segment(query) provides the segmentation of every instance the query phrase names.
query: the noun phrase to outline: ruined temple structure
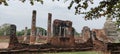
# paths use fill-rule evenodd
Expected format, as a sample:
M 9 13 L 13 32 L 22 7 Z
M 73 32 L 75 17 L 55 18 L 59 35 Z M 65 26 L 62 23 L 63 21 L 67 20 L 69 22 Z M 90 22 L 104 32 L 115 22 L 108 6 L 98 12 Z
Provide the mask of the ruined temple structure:
M 93 39 L 93 45 L 94 45 L 93 49 L 96 50 L 101 51 L 105 51 L 107 49 L 106 44 L 106 42 L 107 44 L 109 40 L 107 36 L 104 35 L 104 30 L 97 29 L 93 29 L 92 32 L 93 35 L 91 36 L 95 37 Z
M 11 26 L 10 24 L 10 37 L 8 49 L 10 49 L 9 52 L 10 50 L 23 49 L 24 47 L 24 49 L 29 45 L 25 44 L 19 42 L 17 37 L 16 34 L 16 25 L 12 24 Z
M 81 36 L 83 36 L 83 41 L 86 42 L 90 37 L 90 28 L 88 26 L 84 26 L 82 31 Z
M 117 36 L 115 30 L 116 32 L 116 28 L 112 22 L 111 19 L 107 19 L 107 21 L 106 21 L 104 29 L 93 29 L 91 30 L 88 26 L 84 26 L 82 30 L 81 37 L 75 37 L 74 32 L 75 34 L 75 30 L 73 26 L 72 28 L 72 21 L 67 20 L 63 20 L 55 19 L 52 25 L 52 14 L 50 13 L 48 13 L 48 22 L 47 35 L 46 37 L 42 36 L 42 38 L 46 38 L 47 39 L 46 43 L 41 43 L 36 44 L 36 40 L 39 40 L 40 39 L 39 34 L 39 29 L 36 33 L 37 28 L 36 30 L 36 11 L 34 10 L 33 9 L 32 18 L 31 33 L 29 37 L 29 43 L 25 43 L 26 42 L 26 38 L 24 38 L 24 43 L 18 42 L 20 41 L 17 39 L 16 32 L 16 26 L 14 25 L 10 25 L 11 29 L 10 30 L 10 40 L 8 48 L 6 51 L 7 52 L 13 52 L 13 53 L 17 51 L 18 52 L 26 51 L 31 52 L 46 52 L 50 51 L 54 52 L 61 51 L 87 51 L 96 50 L 100 51 L 113 50 L 119 49 L 120 45 L 120 44 L 112 44 L 114 41 L 112 37 L 111 39 L 111 36 L 115 36 L 115 37 Z M 24 37 L 26 37 L 27 33 L 27 27 L 24 35 Z M 115 47 L 117 46 L 118 48 Z M 111 33 L 112 32 L 114 33 Z
M 11 47 L 17 46 L 17 45 L 19 42 L 16 36 L 16 26 L 14 25 L 10 25 L 10 40 L 8 48 L 13 48 Z
M 34 50 L 39 51 L 51 51 L 51 50 L 55 51 L 68 50 L 72 51 L 73 50 L 92 50 L 93 48 L 93 46 L 92 37 L 89 29 L 84 29 L 88 31 L 88 33 L 83 34 L 90 37 L 83 43 L 76 43 L 75 41 L 74 34 L 75 30 L 73 26 L 72 28 L 72 21 L 66 20 L 67 21 L 63 20 L 55 19 L 53 22 L 52 26 L 53 25 L 51 28 L 51 24 L 52 14 L 50 13 L 48 13 L 48 28 L 47 32 L 48 30 L 47 34 L 48 36 L 47 40 L 48 39 L 47 43 L 37 44 L 35 44 L 36 40 L 35 41 L 36 37 L 36 12 L 37 11 L 33 10 L 32 22 L 31 29 L 31 33 L 29 43 L 23 43 L 19 42 L 15 34 L 16 30 L 16 26 L 15 25 L 11 25 L 11 29 L 10 42 L 9 48 L 12 50 L 20 50 L 18 49 L 29 50 L 27 51 L 32 50 L 36 49 Z M 27 33 L 26 35 L 27 31 L 24 31 L 26 32 L 24 36 L 27 35 Z M 53 29 L 52 31 L 51 33 L 51 29 Z M 39 39 L 38 37 L 37 41 Z M 37 33 L 39 34 L 38 31 Z M 27 30 L 27 28 L 25 29 Z
M 105 24 L 104 25 L 104 29 L 107 36 L 115 36 L 113 37 L 118 36 L 117 33 L 117 27 L 115 23 L 115 22 L 112 21 L 112 18 L 107 18 Z
M 104 28 L 103 29 L 105 30 L 105 34 L 110 37 L 114 39 L 114 42 L 117 41 L 118 35 L 117 31 L 117 27 L 115 23 L 115 22 L 112 21 L 112 18 L 107 18 L 105 24 L 104 23 Z
M 82 40 L 82 41 L 79 42 L 83 44 L 84 42 L 85 44 L 84 45 L 88 46 L 86 45 L 88 45 L 92 47 L 93 47 L 93 51 L 94 50 L 102 51 L 100 50 L 104 51 L 106 48 L 105 42 L 102 40 L 100 40 L 102 39 L 98 37 L 102 35 L 103 36 L 102 34 L 104 33 L 99 32 L 102 30 L 95 29 L 89 30 L 91 29 L 87 26 L 84 26 L 82 30 L 81 36 Z M 103 38 L 103 37 L 102 36 L 102 38 Z M 88 43 L 89 43 L 90 44 L 88 44 Z M 80 45 L 81 45 L 81 44 L 80 43 Z
M 103 41 L 105 43 L 112 43 L 114 41 L 111 37 L 107 36 L 104 29 L 92 29 L 92 32 L 93 30 L 96 34 L 96 38 L 99 40 Z
M 72 22 L 70 21 L 65 21 L 56 19 L 55 21 L 54 19 L 53 26 L 53 36 L 50 41 L 49 43 L 57 47 L 70 47 L 75 46 L 74 33 L 74 28 L 72 26 Z

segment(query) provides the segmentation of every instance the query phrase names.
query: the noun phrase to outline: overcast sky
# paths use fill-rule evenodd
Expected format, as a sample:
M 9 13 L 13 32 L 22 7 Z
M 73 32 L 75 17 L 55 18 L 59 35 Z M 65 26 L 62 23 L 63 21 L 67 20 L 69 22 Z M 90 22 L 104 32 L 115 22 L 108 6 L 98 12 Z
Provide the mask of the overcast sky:
M 91 28 L 92 29 L 94 28 L 99 29 L 103 28 L 105 22 L 105 18 L 103 17 L 99 19 L 95 20 L 91 20 L 87 21 L 84 20 L 83 15 L 74 15 L 74 7 L 70 10 L 67 9 L 68 5 L 69 5 L 69 1 L 65 3 L 63 1 L 57 2 L 59 1 L 52 2 L 52 0 L 44 0 L 44 4 L 42 5 L 39 3 L 35 3 L 35 5 L 34 6 L 30 6 L 32 5 L 28 3 L 30 2 L 27 2 L 23 3 L 17 0 L 18 1 L 14 0 L 10 1 L 12 0 L 8 1 L 9 6 L 0 5 L 0 25 L 4 24 L 5 23 L 9 23 L 17 25 L 17 30 L 20 30 L 25 28 L 26 27 L 31 28 L 31 24 L 32 12 L 33 10 L 37 10 L 37 20 L 36 25 L 40 27 L 42 27 L 46 29 L 47 29 L 47 25 L 48 13 L 52 13 L 52 20 L 56 19 L 67 20 L 71 20 L 73 22 L 73 26 L 76 30 L 77 32 L 81 32 L 82 28 L 85 26 L 87 26 Z M 95 5 L 89 5 L 92 6 L 98 5 L 98 0 L 97 2 L 96 0 Z

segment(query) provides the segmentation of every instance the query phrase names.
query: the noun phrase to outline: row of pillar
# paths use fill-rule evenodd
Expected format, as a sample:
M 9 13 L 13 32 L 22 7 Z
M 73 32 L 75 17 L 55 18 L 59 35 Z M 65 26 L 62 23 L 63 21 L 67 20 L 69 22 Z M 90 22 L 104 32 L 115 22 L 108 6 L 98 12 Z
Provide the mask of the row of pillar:
M 36 13 L 37 15 L 36 10 L 33 10 L 32 17 L 32 22 L 31 29 L 30 40 L 30 44 L 35 44 L 36 38 Z M 51 26 L 52 14 L 50 13 L 48 13 L 48 25 L 47 32 L 47 36 L 51 36 Z

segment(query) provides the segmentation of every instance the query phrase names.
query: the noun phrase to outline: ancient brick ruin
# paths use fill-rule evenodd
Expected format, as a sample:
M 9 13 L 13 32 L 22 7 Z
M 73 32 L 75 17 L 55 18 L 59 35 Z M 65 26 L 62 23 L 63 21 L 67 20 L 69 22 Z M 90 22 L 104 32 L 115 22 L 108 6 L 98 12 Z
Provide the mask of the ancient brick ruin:
M 15 32 L 14 34 L 14 36 L 12 32 L 14 32 L 16 31 L 16 27 L 14 26 L 15 28 L 10 27 L 14 30 L 11 30 L 11 34 L 12 33 L 10 37 L 10 43 L 9 48 L 13 49 L 14 47 L 14 51 L 16 49 L 24 49 L 28 50 L 35 49 L 39 50 L 46 49 L 50 49 L 46 51 L 48 51 L 53 48 L 55 49 L 53 50 L 56 50 L 60 48 L 63 48 L 60 50 L 88 50 L 92 49 L 93 45 L 92 41 L 92 37 L 90 34 L 88 40 L 87 40 L 83 43 L 75 43 L 74 33 L 75 31 L 74 27 L 72 27 L 72 22 L 67 20 L 66 21 L 62 20 L 55 19 L 53 22 L 53 28 L 52 26 L 53 32 L 51 32 L 51 20 L 52 14 L 49 13 L 48 16 L 48 38 L 50 35 L 50 39 L 49 37 L 47 43 L 39 44 L 36 45 L 35 43 L 36 35 L 36 12 L 34 9 L 32 19 L 31 33 L 29 41 L 29 43 L 25 43 L 25 39 L 27 39 L 25 37 L 24 41 L 23 43 L 18 42 L 17 36 L 16 38 Z M 51 33 L 53 33 L 53 36 L 51 36 Z M 24 35 L 24 38 L 26 34 L 26 32 Z M 27 30 L 27 28 L 25 29 Z M 86 35 L 88 35 L 87 33 Z M 15 42 L 16 40 L 17 42 Z M 26 31 L 27 32 L 26 30 L 25 33 Z
M 11 27 L 10 32 L 10 38 L 9 47 L 7 48 L 13 48 L 11 47 L 17 46 L 18 42 L 19 43 L 17 38 L 16 35 L 16 25 L 10 25 L 10 29 Z
M 10 32 L 10 39 L 9 46 L 9 50 L 5 52 L 12 51 L 13 53 L 13 50 L 24 51 L 36 51 L 40 52 L 55 51 L 55 52 L 58 51 L 89 51 L 93 50 L 100 51 L 110 51 L 112 52 L 118 50 L 119 50 L 120 45 L 119 43 L 117 44 L 113 43 L 114 41 L 114 39 L 108 36 L 108 33 L 105 33 L 109 30 L 105 30 L 109 28 L 107 27 L 102 28 L 104 29 L 91 29 L 87 26 L 84 26 L 82 30 L 81 37 L 75 37 L 74 33 L 75 31 L 74 27 L 72 27 L 72 23 L 74 22 L 67 20 L 61 20 L 57 19 L 53 20 L 53 25 L 52 22 L 52 14 L 50 13 L 48 13 L 48 22 L 47 35 L 46 37 L 40 36 L 42 37 L 38 37 L 39 33 L 38 31 L 36 32 L 37 28 L 36 30 L 36 11 L 34 10 L 32 14 L 32 20 L 31 31 L 31 35 L 29 36 L 27 36 L 27 28 L 25 28 L 25 32 L 23 41 L 22 43 L 18 41 L 18 40 L 15 34 L 16 34 L 16 26 L 14 25 L 9 26 L 11 27 Z M 36 40 L 39 40 L 40 38 L 43 39 L 47 39 L 47 42 L 45 43 L 40 44 L 36 44 Z M 29 41 L 29 43 L 25 43 L 27 42 Z M 107 21 L 106 23 L 108 23 Z M 37 32 L 37 36 L 36 34 Z M 112 51 L 110 50 L 114 50 Z
M 37 11 L 33 10 L 33 12 L 32 16 L 33 14 L 32 19 L 31 31 L 30 40 L 30 44 L 34 44 L 35 43 L 36 35 L 36 12 Z
M 105 24 L 104 23 L 104 28 L 103 28 L 105 32 L 105 34 L 114 40 L 113 42 L 116 42 L 118 39 L 117 27 L 115 23 L 115 22 L 112 21 L 112 18 L 107 18 Z
M 50 41 L 51 44 L 58 47 L 70 47 L 75 46 L 74 33 L 74 28 L 72 26 L 72 22 L 71 21 L 67 21 L 59 20 L 55 19 L 57 20 L 54 20 L 53 25 L 53 36 Z
M 48 13 L 48 30 L 47 28 L 48 32 L 47 30 L 47 36 L 51 36 L 51 27 L 52 15 L 51 13 Z

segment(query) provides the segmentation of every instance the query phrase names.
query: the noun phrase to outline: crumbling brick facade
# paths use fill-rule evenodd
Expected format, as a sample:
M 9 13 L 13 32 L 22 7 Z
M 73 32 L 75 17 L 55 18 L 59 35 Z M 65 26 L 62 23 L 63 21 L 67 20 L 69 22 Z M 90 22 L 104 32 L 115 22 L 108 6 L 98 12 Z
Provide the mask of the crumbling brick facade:
M 16 25 L 10 25 L 10 39 L 8 48 L 13 48 L 15 45 L 16 47 L 19 42 L 16 36 Z
M 36 35 L 36 12 L 37 11 L 33 10 L 32 17 L 32 22 L 31 29 L 30 40 L 30 44 L 34 44 L 35 43 Z
M 53 36 L 50 41 L 51 44 L 58 47 L 73 47 L 75 45 L 74 34 L 74 28 L 72 26 L 72 22 L 70 21 L 64 21 L 60 20 L 56 19 L 58 20 L 54 20 L 53 25 Z
M 91 34 L 90 33 L 90 28 L 86 26 L 84 26 L 82 30 L 82 34 L 81 32 L 84 43 L 85 42 L 89 39 Z
M 51 27 L 52 15 L 51 13 L 48 13 L 48 27 L 47 32 L 47 36 L 51 36 Z

